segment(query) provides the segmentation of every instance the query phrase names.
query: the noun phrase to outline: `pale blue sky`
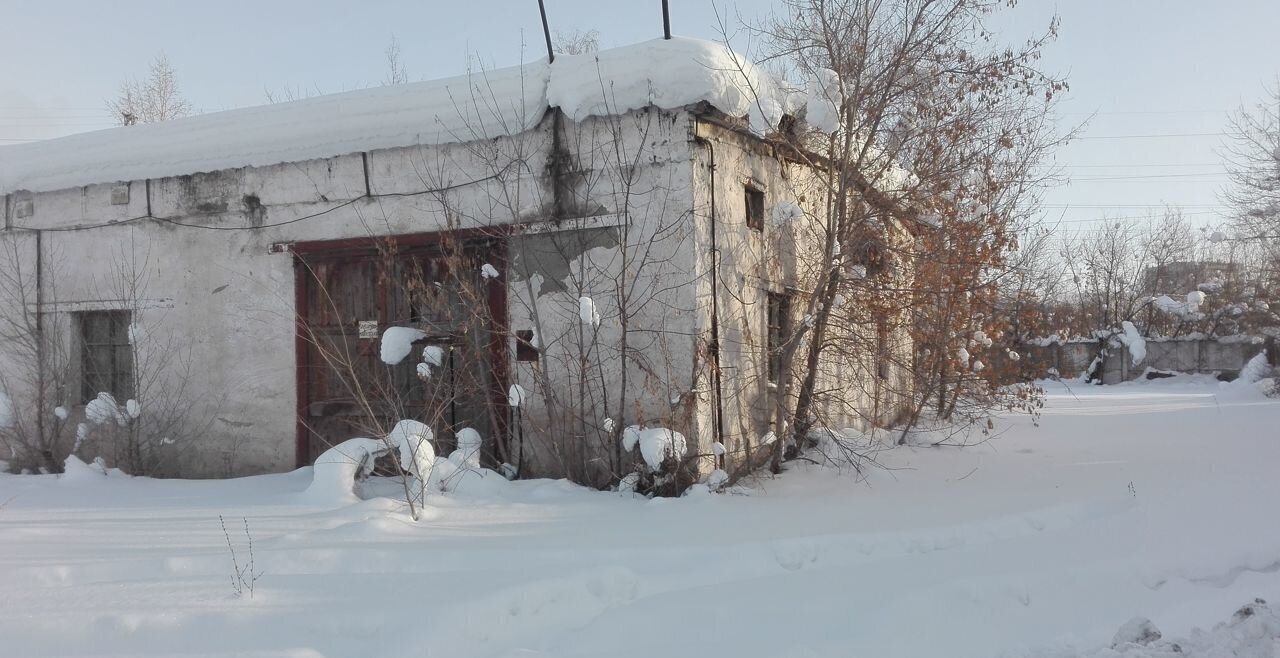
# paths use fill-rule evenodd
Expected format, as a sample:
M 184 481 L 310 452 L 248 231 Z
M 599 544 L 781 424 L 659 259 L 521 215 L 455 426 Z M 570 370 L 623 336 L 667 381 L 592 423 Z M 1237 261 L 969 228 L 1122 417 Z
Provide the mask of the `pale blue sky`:
M 229 0 L 193 2 L 147 0 L 2 0 L 0 10 L 0 145 L 111 126 L 104 104 L 125 76 L 142 75 L 155 52 L 165 51 L 178 71 L 187 98 L 203 112 L 263 103 L 266 91 L 300 86 L 330 92 L 373 85 L 385 76 L 384 49 L 394 34 L 412 80 L 459 74 L 469 53 L 495 66 L 514 64 L 531 58 L 543 55 L 536 0 L 451 2 L 436 1 Z M 1062 37 L 1047 53 L 1045 67 L 1069 74 L 1072 92 L 1062 108 L 1064 127 L 1097 112 L 1081 140 L 1063 149 L 1058 158 L 1073 181 L 1048 195 L 1054 216 L 1081 228 L 1101 215 L 1142 216 L 1163 203 L 1181 204 L 1194 219 L 1212 222 L 1219 211 L 1217 193 L 1224 180 L 1219 149 L 1227 113 L 1243 101 L 1252 102 L 1280 75 L 1280 2 L 1270 0 L 1025 1 L 997 21 L 1005 36 L 1020 39 L 1044 27 L 1055 10 L 1062 18 Z M 605 47 L 656 37 L 662 33 L 658 1 L 546 0 L 553 30 L 598 29 Z M 672 0 L 673 31 L 680 35 L 717 38 L 711 2 Z M 717 3 L 722 11 L 752 19 L 771 10 L 769 0 L 727 0 Z M 1116 138 L 1129 135 L 1182 135 L 1162 137 Z

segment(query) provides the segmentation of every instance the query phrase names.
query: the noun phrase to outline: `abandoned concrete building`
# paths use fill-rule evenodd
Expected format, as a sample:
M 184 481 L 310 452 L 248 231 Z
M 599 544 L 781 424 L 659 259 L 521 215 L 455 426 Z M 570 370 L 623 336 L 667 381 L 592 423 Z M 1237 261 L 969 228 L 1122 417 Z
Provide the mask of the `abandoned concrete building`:
M 697 472 L 743 469 L 770 429 L 779 366 L 772 357 L 791 326 L 804 253 L 803 222 L 818 220 L 788 209 L 820 207 L 820 189 L 804 169 L 761 139 L 774 92 L 757 71 L 727 66 L 723 46 L 686 39 L 672 39 L 443 80 L 383 87 L 0 148 L 6 283 L 3 313 L 40 334 L 38 349 L 24 349 L 22 337 L 4 337 L 4 392 L 19 417 L 28 412 L 64 455 L 73 449 L 146 472 L 187 477 L 221 477 L 287 470 L 310 464 L 325 447 L 355 436 L 376 436 L 400 418 L 422 418 L 446 445 L 466 426 L 480 432 L 487 464 L 516 466 L 522 476 L 563 476 L 603 485 L 641 462 L 617 440 L 622 426 L 673 428 L 687 438 L 685 458 Z M 830 367 L 831 379 L 907 377 L 866 359 Z M 893 414 L 893 403 L 872 393 L 848 427 Z M 401 344 L 386 340 L 393 326 L 409 330 Z M 22 362 L 38 352 L 40 376 Z

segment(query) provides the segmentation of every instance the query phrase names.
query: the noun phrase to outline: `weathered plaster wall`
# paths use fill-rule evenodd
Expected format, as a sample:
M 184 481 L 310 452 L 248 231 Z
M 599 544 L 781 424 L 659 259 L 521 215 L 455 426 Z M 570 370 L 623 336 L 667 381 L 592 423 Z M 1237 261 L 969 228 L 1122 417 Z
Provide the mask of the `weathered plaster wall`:
M 133 307 L 150 349 L 174 355 L 165 364 L 166 375 L 183 377 L 192 415 L 205 428 L 197 439 L 173 448 L 180 475 L 203 477 L 285 470 L 294 465 L 295 387 L 293 257 L 273 244 L 414 233 L 528 223 L 530 234 L 511 238 L 508 279 L 511 329 L 530 327 L 536 309 L 546 352 L 540 368 L 552 391 L 566 392 L 580 383 L 565 364 L 578 328 L 577 298 L 584 293 L 596 298 L 603 316 L 599 345 L 612 345 L 617 336 L 619 297 L 627 298 L 633 349 L 649 369 L 629 367 L 634 382 L 626 408 L 598 397 L 619 381 L 623 368 L 620 356 L 598 348 L 594 357 L 605 365 L 591 375 L 599 409 L 589 412 L 594 425 L 608 413 L 629 424 L 672 419 L 671 390 L 689 391 L 687 347 L 694 330 L 691 296 L 680 287 L 689 277 L 688 249 L 680 223 L 690 205 L 686 120 L 681 112 L 641 111 L 608 120 L 595 119 L 576 124 L 550 115 L 534 130 L 509 138 L 451 145 L 402 148 L 311 161 L 25 195 L 35 212 L 13 221 L 2 239 L 22 242 L 17 252 L 30 260 L 33 229 L 41 229 L 48 282 L 45 309 L 71 341 L 70 312 Z M 536 402 L 524 410 L 532 473 L 556 474 L 560 459 L 535 441 L 571 447 L 580 463 L 598 458 L 574 444 L 615 442 L 602 436 L 555 435 Z M 77 388 L 66 393 L 73 425 L 84 412 Z M 652 334 L 663 327 L 679 332 L 676 345 L 659 346 Z M 531 380 L 533 366 L 522 364 L 512 372 L 519 381 Z M 677 369 L 652 350 L 672 348 Z M 120 223 L 82 230 L 78 226 Z M 140 285 L 122 286 L 122 277 Z
M 616 436 L 626 425 L 665 426 L 695 438 L 693 379 L 700 363 L 695 352 L 697 302 L 691 284 L 696 276 L 692 233 L 688 122 L 685 113 L 647 111 L 616 118 L 561 123 L 555 162 L 562 185 L 556 190 L 550 224 L 514 237 L 509 243 L 510 275 L 510 324 L 513 331 L 532 330 L 541 353 L 538 363 L 516 363 L 514 381 L 529 391 L 530 399 L 520 412 L 524 457 L 521 471 L 533 475 L 571 474 L 580 481 L 604 484 L 638 468 L 636 454 L 623 453 Z M 580 298 L 589 297 L 601 319 L 597 327 L 580 319 Z
M 566 475 L 600 485 L 637 468 L 638 455 L 622 453 L 616 437 L 622 425 L 670 427 L 685 434 L 698 471 L 713 469 L 715 399 L 709 346 L 713 289 L 719 306 L 724 432 L 731 468 L 742 465 L 770 426 L 774 405 L 765 376 L 765 293 L 802 285 L 801 255 L 813 245 L 772 220 L 773 207 L 785 200 L 820 205 L 810 177 L 773 156 L 751 137 L 700 124 L 690 112 L 649 110 L 573 122 L 551 112 L 535 129 L 513 137 L 450 145 L 401 148 L 310 161 L 27 195 L 34 210 L 0 238 L 21 241 L 28 254 L 30 229 L 43 230 L 43 257 L 51 277 L 45 313 L 71 343 L 70 312 L 133 307 L 150 351 L 168 355 L 161 376 L 180 380 L 200 436 L 172 446 L 174 472 L 199 478 L 291 469 L 295 459 L 294 261 L 287 243 L 518 225 L 507 240 L 508 329 L 534 331 L 538 362 L 512 362 L 510 377 L 530 394 L 514 418 L 523 475 Z M 749 181 L 766 194 L 764 231 L 747 228 L 742 196 Z M 824 384 L 840 385 L 868 375 L 865 359 L 829 366 Z M 591 297 L 601 318 L 598 328 L 579 320 L 580 297 Z M 711 192 L 714 185 L 718 271 L 712 272 Z M 78 423 L 85 401 L 70 390 L 64 403 Z M 139 285 L 121 287 L 121 275 Z M 793 321 L 804 308 L 797 299 Z
M 781 158 L 760 141 L 714 123 L 702 122 L 697 129 L 704 142 L 693 155 L 700 259 L 709 268 L 712 250 L 710 224 L 713 192 L 716 222 L 715 248 L 720 264 L 715 284 L 719 316 L 722 374 L 723 440 L 728 451 L 727 467 L 732 471 L 767 458 L 759 443 L 768 432 L 782 433 L 775 420 L 780 390 L 767 381 L 767 294 L 792 292 L 791 331 L 803 320 L 817 268 L 825 266 L 823 225 L 825 190 L 820 177 L 806 166 Z M 898 356 L 881 379 L 875 349 L 874 318 L 867 316 L 865 326 L 840 323 L 829 328 L 830 335 L 854 335 L 866 349 L 841 355 L 828 350 L 819 370 L 817 408 L 823 423 L 836 430 L 848 427 L 864 430 L 895 417 L 903 400 L 900 393 L 909 390 L 908 374 L 902 364 L 910 363 L 911 342 L 901 329 L 891 332 L 886 348 Z M 761 231 L 748 226 L 744 191 L 748 185 L 764 192 L 764 221 Z M 712 285 L 708 283 L 699 286 L 704 337 L 709 333 Z M 806 211 L 803 217 L 776 216 L 775 212 L 782 203 L 795 203 Z M 798 373 L 808 343 L 801 341 L 794 367 Z M 704 398 L 706 416 L 714 414 L 714 397 L 709 394 Z M 716 466 L 709 458 L 702 465 L 703 471 Z M 714 441 L 712 431 L 701 435 Z

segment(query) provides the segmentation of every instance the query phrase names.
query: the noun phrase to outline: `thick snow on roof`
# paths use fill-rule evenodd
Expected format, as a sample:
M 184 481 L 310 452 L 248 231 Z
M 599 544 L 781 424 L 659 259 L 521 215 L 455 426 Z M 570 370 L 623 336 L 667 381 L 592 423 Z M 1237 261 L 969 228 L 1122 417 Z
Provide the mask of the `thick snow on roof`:
M 750 115 L 754 128 L 775 124 L 792 96 L 769 76 L 719 44 L 690 38 L 661 39 L 587 55 L 560 56 L 550 65 L 544 59 L 523 66 L 484 71 L 446 79 L 366 89 L 290 102 L 206 114 L 154 124 L 125 127 L 0 148 L 0 194 L 19 190 L 46 191 L 99 183 L 156 178 L 329 157 L 376 149 L 467 141 L 519 133 L 536 125 L 548 107 L 559 107 L 574 120 L 652 106 L 670 109 L 704 101 L 731 115 Z

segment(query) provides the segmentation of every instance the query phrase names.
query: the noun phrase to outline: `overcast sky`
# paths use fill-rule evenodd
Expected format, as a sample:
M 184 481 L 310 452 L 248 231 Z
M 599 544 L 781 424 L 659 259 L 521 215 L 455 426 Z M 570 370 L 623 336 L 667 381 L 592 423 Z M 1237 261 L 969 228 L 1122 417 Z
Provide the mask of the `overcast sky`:
M 399 42 L 405 67 L 413 81 L 460 74 L 470 54 L 493 66 L 512 65 L 544 55 L 536 0 L 448 2 L 439 1 L 229 0 L 186 2 L 151 0 L 3 0 L 0 4 L 0 145 L 109 127 L 113 122 L 103 106 L 127 76 L 142 76 L 155 53 L 165 51 L 178 71 L 185 95 L 202 113 L 264 103 L 267 93 L 293 89 L 332 92 L 374 85 L 386 76 L 384 51 L 393 36 Z M 1072 180 L 1049 194 L 1050 219 L 1085 228 L 1104 214 L 1138 220 L 1166 204 L 1180 205 L 1196 221 L 1213 222 L 1221 209 L 1217 194 L 1224 181 L 1220 149 L 1228 113 L 1243 102 L 1254 103 L 1280 74 L 1280 3 L 1275 0 L 1071 0 L 1057 4 L 1040 0 L 1024 0 L 1018 8 L 999 17 L 996 24 L 1009 40 L 1020 40 L 1044 29 L 1055 12 L 1062 16 L 1062 38 L 1048 50 L 1045 67 L 1068 75 L 1072 91 L 1060 115 L 1064 129 L 1092 117 L 1081 139 L 1059 151 L 1058 160 Z M 553 30 L 597 29 L 605 48 L 661 36 L 660 4 L 655 0 L 546 0 Z M 673 32 L 686 36 L 718 39 L 714 7 L 707 1 L 672 0 Z M 755 20 L 771 11 L 769 0 L 725 0 L 715 5 L 734 22 Z

